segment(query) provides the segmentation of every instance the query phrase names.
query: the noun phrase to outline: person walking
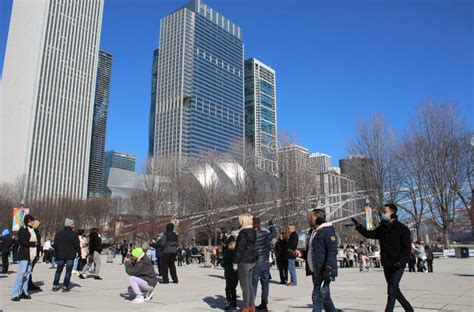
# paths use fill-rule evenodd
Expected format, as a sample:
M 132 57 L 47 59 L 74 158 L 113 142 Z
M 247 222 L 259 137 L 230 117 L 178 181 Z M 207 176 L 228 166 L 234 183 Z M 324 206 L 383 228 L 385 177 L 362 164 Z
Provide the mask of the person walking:
M 233 267 L 234 270 L 238 272 L 239 281 L 242 291 L 243 303 L 242 312 L 248 312 L 255 311 L 255 292 L 253 288 L 252 278 L 258 257 L 258 254 L 256 250 L 256 232 L 253 226 L 252 216 L 248 214 L 243 214 L 238 217 L 240 229 L 236 242 L 236 249 Z
M 276 257 L 276 261 L 280 276 L 280 284 L 285 285 L 288 281 L 288 254 L 287 239 L 286 234 L 282 232 L 279 236 L 274 248 L 275 255 Z
M 390 312 L 394 310 L 395 302 L 397 299 L 406 311 L 414 311 L 410 304 L 403 295 L 399 287 L 399 284 L 404 272 L 405 267 L 409 259 L 411 250 L 411 235 L 409 230 L 405 225 L 398 221 L 397 214 L 398 208 L 395 204 L 391 203 L 385 205 L 381 223 L 375 230 L 368 230 L 364 227 L 353 217 L 352 220 L 356 226 L 356 230 L 366 238 L 377 239 L 380 241 L 381 253 L 381 263 L 383 267 L 386 281 L 388 285 L 387 289 L 388 295 L 385 311 Z
M 59 291 L 61 288 L 59 282 L 64 267 L 66 267 L 66 272 L 64 278 L 62 290 L 64 292 L 70 291 L 70 281 L 74 263 L 74 259 L 79 255 L 81 255 L 80 241 L 78 235 L 74 230 L 74 220 L 72 219 L 66 218 L 63 229 L 57 233 L 54 240 L 54 244 L 56 251 L 57 267 L 53 283 L 52 291 Z
M 176 269 L 176 260 L 178 244 L 179 239 L 178 235 L 174 231 L 174 223 L 169 223 L 166 227 L 166 231 L 163 235 L 159 242 L 162 251 L 161 256 L 162 265 L 161 266 L 162 270 L 163 284 L 169 284 L 169 279 L 168 270 L 174 283 L 178 284 L 178 279 Z
M 138 247 L 132 250 L 131 257 L 127 256 L 124 260 L 124 263 L 126 272 L 129 276 L 130 285 L 128 289 L 129 293 L 133 292 L 135 294 L 135 298 L 130 302 L 135 303 L 143 303 L 152 299 L 154 294 L 154 289 L 157 284 L 157 279 L 154 267 L 150 259 L 146 255 L 143 249 Z
M 18 236 L 18 247 L 17 260 L 19 260 L 17 277 L 15 280 L 12 290 L 11 301 L 20 301 L 20 299 L 31 299 L 28 290 L 28 282 L 31 271 L 31 262 L 38 256 L 40 248 L 40 242 L 33 227 L 35 219 L 32 215 L 27 214 L 24 218 L 24 225 L 19 229 Z
M 410 256 L 408 262 L 409 272 L 416 272 L 416 260 L 415 251 L 412 249 L 410 253 Z
M 257 310 L 262 311 L 268 311 L 269 284 L 270 264 L 269 260 L 270 254 L 270 246 L 271 242 L 276 236 L 276 232 L 272 221 L 268 221 L 269 231 L 265 230 L 261 228 L 261 220 L 257 217 L 253 217 L 253 225 L 256 231 L 256 242 L 255 247 L 258 254 L 258 260 L 256 264 L 255 269 L 253 272 L 252 281 L 254 293 L 253 297 L 256 297 L 258 282 L 260 280 L 262 290 L 261 297 L 261 301 L 260 305 L 256 307 Z
M 102 250 L 102 241 L 100 237 L 97 229 L 92 229 L 89 235 L 88 257 L 87 264 L 83 267 L 82 271 L 79 275 L 80 279 L 85 279 L 85 275 L 92 265 L 95 264 L 95 273 L 94 280 L 103 280 L 100 276 L 101 261 L 100 254 Z
M 0 251 L 2 255 L 2 274 L 8 275 L 9 263 L 9 257 L 13 243 L 13 241 L 11 237 L 10 238 L 10 233 L 8 229 L 4 229 L 2 232 L 2 236 L 1 237 L 2 241 L 1 245 L 1 249 Z
M 38 229 L 40 222 L 40 221 L 36 219 L 33 223 L 33 229 L 36 235 L 38 245 L 37 250 L 37 254 L 35 258 L 31 261 L 31 271 L 29 275 L 28 284 L 28 288 L 29 292 L 34 291 L 42 291 L 41 287 L 38 286 L 34 284 L 33 279 L 33 272 L 36 264 L 39 260 L 41 249 L 42 251 L 41 242 L 41 237 L 40 233 Z
M 414 250 L 417 260 L 417 271 L 422 273 L 426 271 L 425 264 L 425 262 L 427 258 L 425 250 L 423 246 L 420 241 L 417 241 L 413 244 L 412 249 Z
M 336 310 L 330 294 L 330 284 L 337 276 L 337 269 L 338 239 L 336 235 L 335 229 L 331 222 L 326 222 L 326 215 L 324 209 L 314 209 L 310 216 L 309 223 L 312 230 L 308 245 L 307 264 L 312 276 L 313 286 L 312 298 L 313 306 L 312 312 L 317 312 L 326 311 L 335 312 Z
M 81 229 L 77 231 L 79 241 L 80 249 L 81 249 L 80 254 L 78 260 L 78 266 L 77 270 L 78 272 L 82 272 L 82 271 L 85 266 L 87 262 L 88 252 L 89 254 L 88 246 L 89 246 L 87 237 L 85 235 L 85 230 Z
M 296 230 L 296 225 L 292 224 L 288 226 L 288 230 L 289 236 L 287 244 L 288 250 L 288 267 L 290 274 L 290 283 L 286 284 L 289 286 L 297 286 L 296 262 L 296 258 L 299 256 L 299 252 L 297 248 L 298 246 L 298 236 Z
M 368 249 L 363 241 L 361 241 L 359 245 L 358 251 L 360 266 L 360 272 L 367 272 L 369 271 L 369 267 L 368 260 L 369 253 Z
M 353 267 L 354 267 L 355 254 L 355 250 L 353 246 L 352 245 L 348 245 L 346 249 L 346 254 L 348 262 L 348 266 L 352 268 Z

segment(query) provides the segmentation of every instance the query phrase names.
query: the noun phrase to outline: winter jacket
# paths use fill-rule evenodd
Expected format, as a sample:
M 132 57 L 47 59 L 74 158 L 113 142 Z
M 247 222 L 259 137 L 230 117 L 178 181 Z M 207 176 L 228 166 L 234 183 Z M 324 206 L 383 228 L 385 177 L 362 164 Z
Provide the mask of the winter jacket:
M 275 254 L 277 262 L 287 262 L 288 260 L 288 253 L 287 240 L 277 240 L 274 250 L 275 250 Z
M 7 254 L 10 253 L 13 242 L 12 238 L 9 236 L 11 235 L 1 236 L 2 243 L 1 244 L 1 250 L 0 250 L 3 254 Z
M 355 227 L 357 231 L 367 238 L 380 240 L 381 251 L 380 253 L 382 266 L 389 267 L 394 267 L 398 261 L 400 266 L 404 268 L 410 257 L 411 249 L 411 235 L 409 229 L 396 219 L 392 222 L 382 221 L 380 225 L 374 230 L 368 230 L 361 225 L 360 224 Z
M 91 232 L 91 233 L 89 236 L 89 255 L 94 255 L 94 252 L 98 252 L 100 254 L 103 248 L 102 245 L 102 241 L 97 232 Z
M 256 231 L 252 228 L 245 228 L 240 231 L 237 237 L 236 243 L 234 263 L 238 264 L 241 263 L 255 263 L 258 259 L 258 254 L 256 250 Z
M 18 233 L 18 244 L 17 261 L 32 261 L 35 259 L 30 259 L 30 252 L 29 247 L 36 247 L 37 251 L 38 256 L 40 251 L 41 245 L 41 238 L 38 230 L 34 229 L 37 238 L 37 242 L 30 242 L 31 235 L 29 231 L 26 226 L 22 226 Z
M 172 232 L 165 232 L 162 237 L 159 241 L 158 243 L 161 248 L 161 253 L 166 254 L 175 254 L 177 253 L 178 243 L 179 238 L 177 234 L 176 233 L 171 231 Z
M 270 251 L 271 247 L 271 242 L 276 236 L 276 232 L 274 226 L 270 226 L 268 231 L 260 229 L 256 229 L 256 242 L 255 247 L 257 251 L 259 257 L 258 260 L 260 262 L 269 262 Z
M 224 275 L 226 280 L 234 280 L 238 279 L 237 272 L 233 270 L 233 265 L 235 257 L 235 250 L 230 250 L 229 248 L 225 248 L 223 252 L 223 257 L 222 266 L 224 269 Z
M 150 259 L 145 255 L 143 257 L 136 261 L 129 262 L 125 264 L 126 272 L 128 275 L 138 277 L 146 281 L 151 286 L 156 286 L 157 284 L 156 271 L 155 273 L 154 267 Z
M 299 240 L 298 235 L 295 230 L 295 232 L 291 233 L 288 239 L 287 245 L 288 251 L 288 259 L 296 259 L 295 251 L 297 250 L 298 242 Z
M 330 277 L 337 277 L 337 265 L 338 239 L 334 227 L 331 223 L 327 222 L 320 225 L 316 230 L 312 230 L 313 239 L 308 241 L 311 243 L 311 254 L 308 254 L 308 258 L 311 257 L 312 265 L 312 273 L 315 278 L 320 278 L 327 266 L 331 268 L 331 272 Z M 317 232 L 313 235 L 313 231 Z
M 71 227 L 65 227 L 56 234 L 54 241 L 54 248 L 56 252 L 56 260 L 75 260 L 76 256 L 81 254 L 79 239 L 77 233 L 73 231 Z

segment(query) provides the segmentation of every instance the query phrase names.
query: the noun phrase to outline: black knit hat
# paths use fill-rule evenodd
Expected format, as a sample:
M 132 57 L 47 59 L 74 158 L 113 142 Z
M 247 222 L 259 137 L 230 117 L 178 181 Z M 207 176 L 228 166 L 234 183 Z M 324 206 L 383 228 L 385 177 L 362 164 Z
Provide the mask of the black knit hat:
M 24 223 L 26 226 L 29 222 L 34 221 L 35 221 L 35 219 L 32 215 L 28 214 L 26 215 L 25 215 L 24 219 Z

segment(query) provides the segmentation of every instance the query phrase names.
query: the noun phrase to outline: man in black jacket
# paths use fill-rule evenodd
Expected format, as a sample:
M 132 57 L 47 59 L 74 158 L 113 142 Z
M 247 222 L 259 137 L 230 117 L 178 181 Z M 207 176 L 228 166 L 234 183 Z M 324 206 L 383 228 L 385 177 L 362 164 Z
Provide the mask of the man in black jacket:
M 308 243 L 307 262 L 307 266 L 312 275 L 313 285 L 312 302 L 313 300 L 313 312 L 318 312 L 323 310 L 328 311 L 336 311 L 330 295 L 330 284 L 337 276 L 337 251 L 338 241 L 334 226 L 330 222 L 326 222 L 326 215 L 324 209 L 314 209 L 311 214 L 309 222 L 312 229 Z
M 287 244 L 288 250 L 288 267 L 290 274 L 290 283 L 286 284 L 289 286 L 295 286 L 297 285 L 296 262 L 296 258 L 299 254 L 299 251 L 297 250 L 298 242 L 298 236 L 296 232 L 296 226 L 292 224 L 288 226 L 288 230 L 289 236 Z
M 268 311 L 267 305 L 268 303 L 269 289 L 269 285 L 270 263 L 269 264 L 270 246 L 271 242 L 276 236 L 276 232 L 272 221 L 269 222 L 269 231 L 261 229 L 261 220 L 257 217 L 253 217 L 253 225 L 256 231 L 256 240 L 255 247 L 258 254 L 258 258 L 252 278 L 254 297 L 256 296 L 258 281 L 260 280 L 262 289 L 261 300 L 261 304 L 255 308 L 260 311 Z
M 390 312 L 394 310 L 395 302 L 397 299 L 406 311 L 414 311 L 412 307 L 400 291 L 399 284 L 401 279 L 406 265 L 409 260 L 411 251 L 411 235 L 409 229 L 403 224 L 398 221 L 396 213 L 398 209 L 395 204 L 391 203 L 385 205 L 381 223 L 375 230 L 368 230 L 361 225 L 356 219 L 352 218 L 352 220 L 356 226 L 356 230 L 366 238 L 375 239 L 379 239 L 381 248 L 381 263 L 384 269 L 384 273 L 388 286 L 387 288 L 388 296 L 385 312 Z
M 80 257 L 80 245 L 77 233 L 73 231 L 74 227 L 74 220 L 66 218 L 63 230 L 59 231 L 56 235 L 54 241 L 54 247 L 56 251 L 57 267 L 53 284 L 53 291 L 58 291 L 60 288 L 59 281 L 65 265 L 66 267 L 66 271 L 63 284 L 63 292 L 68 292 L 69 288 L 70 280 L 75 258 L 79 255 Z
M 169 284 L 169 279 L 168 272 L 169 270 L 173 283 L 178 283 L 178 279 L 175 265 L 178 243 L 178 235 L 174 231 L 174 223 L 169 223 L 166 227 L 166 231 L 163 235 L 158 244 L 161 248 L 162 253 L 161 256 L 161 265 L 163 280 L 163 284 Z

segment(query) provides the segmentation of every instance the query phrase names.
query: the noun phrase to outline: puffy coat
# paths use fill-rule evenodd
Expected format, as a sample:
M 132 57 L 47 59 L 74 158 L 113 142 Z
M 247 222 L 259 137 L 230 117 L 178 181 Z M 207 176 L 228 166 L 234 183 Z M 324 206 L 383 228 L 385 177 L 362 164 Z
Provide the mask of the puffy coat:
M 237 237 L 236 243 L 234 263 L 238 264 L 241 263 L 254 263 L 258 260 L 258 255 L 256 249 L 256 231 L 252 228 L 245 228 L 247 229 L 242 229 L 239 233 Z
M 260 229 L 256 229 L 256 242 L 255 247 L 257 251 L 258 255 L 258 261 L 261 262 L 268 262 L 270 253 L 271 246 L 270 246 L 272 239 L 276 237 L 276 231 L 274 227 L 275 226 L 270 226 L 268 231 Z
M 334 227 L 330 222 L 320 225 L 318 229 L 312 231 L 316 231 L 312 240 L 311 249 L 312 247 L 311 254 L 308 254 L 308 257 L 312 257 L 312 261 L 313 271 L 312 269 L 313 276 L 317 278 L 321 276 L 327 265 L 332 268 L 331 277 L 337 277 L 337 261 L 338 239 Z

